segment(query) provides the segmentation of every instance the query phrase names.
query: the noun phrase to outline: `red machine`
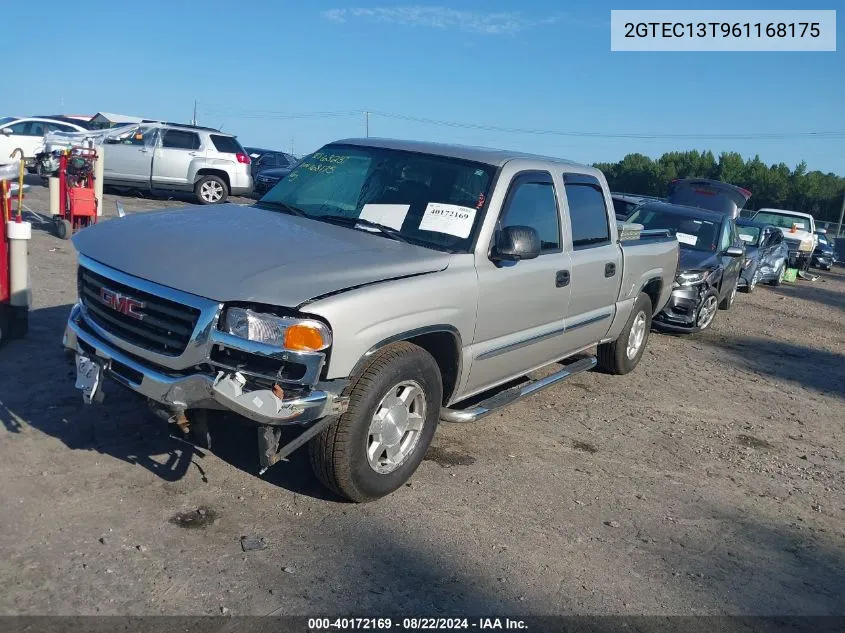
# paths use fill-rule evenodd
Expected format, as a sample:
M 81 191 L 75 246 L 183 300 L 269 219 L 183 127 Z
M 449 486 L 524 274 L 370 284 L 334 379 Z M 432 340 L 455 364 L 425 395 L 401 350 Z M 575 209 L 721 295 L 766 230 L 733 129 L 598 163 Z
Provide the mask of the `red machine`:
M 57 235 L 62 239 L 69 239 L 74 232 L 97 222 L 97 202 L 94 181 L 94 165 L 97 155 L 95 148 L 75 147 L 61 154 L 59 170 L 59 215 L 55 218 Z

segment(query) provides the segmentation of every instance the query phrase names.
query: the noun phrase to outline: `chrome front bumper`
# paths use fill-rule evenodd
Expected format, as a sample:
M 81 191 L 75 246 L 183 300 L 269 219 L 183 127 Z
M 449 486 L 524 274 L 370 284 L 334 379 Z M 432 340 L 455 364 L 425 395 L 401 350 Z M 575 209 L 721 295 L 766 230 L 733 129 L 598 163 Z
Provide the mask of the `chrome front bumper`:
M 259 423 L 267 425 L 302 425 L 330 415 L 339 415 L 346 410 L 348 399 L 339 395 L 344 385 L 339 381 L 317 384 L 315 388 L 304 387 L 305 393 L 289 398 L 280 398 L 269 389 L 246 390 L 244 377 L 235 371 L 220 371 L 216 374 L 176 372 L 170 373 L 149 365 L 128 354 L 90 331 L 90 326 L 84 319 L 84 307 L 78 304 L 71 310 L 63 340 L 65 348 L 94 360 L 103 368 L 104 375 L 118 383 L 162 405 L 175 413 L 194 408 L 227 409 Z

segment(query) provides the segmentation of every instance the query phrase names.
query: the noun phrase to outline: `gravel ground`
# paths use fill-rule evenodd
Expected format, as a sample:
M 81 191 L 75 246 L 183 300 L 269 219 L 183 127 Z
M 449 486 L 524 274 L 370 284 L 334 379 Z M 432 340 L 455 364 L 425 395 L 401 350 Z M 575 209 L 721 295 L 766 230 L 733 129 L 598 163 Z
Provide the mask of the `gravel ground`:
M 473 425 L 441 425 L 429 454 L 409 484 L 384 500 L 360 506 L 343 503 L 323 491 L 310 474 L 303 451 L 258 478 L 254 437 L 235 424 L 215 428 L 216 452 L 199 451 L 171 438 L 138 400 L 110 385 L 103 407 L 83 407 L 60 347 L 63 324 L 75 296 L 73 247 L 36 224 L 30 252 L 34 299 L 30 335 L 0 350 L 0 614 L 445 614 L 845 614 L 845 469 L 843 463 L 845 395 L 845 269 L 821 274 L 820 280 L 741 294 L 731 311 L 720 312 L 711 330 L 694 338 L 653 334 L 640 367 L 627 377 L 585 373 Z M 124 198 L 128 212 L 186 202 Z M 35 185 L 26 202 L 32 210 L 46 212 L 46 190 Z M 243 552 L 241 536 L 263 537 L 265 549 Z M 106 213 L 114 215 L 113 196 L 107 196 Z

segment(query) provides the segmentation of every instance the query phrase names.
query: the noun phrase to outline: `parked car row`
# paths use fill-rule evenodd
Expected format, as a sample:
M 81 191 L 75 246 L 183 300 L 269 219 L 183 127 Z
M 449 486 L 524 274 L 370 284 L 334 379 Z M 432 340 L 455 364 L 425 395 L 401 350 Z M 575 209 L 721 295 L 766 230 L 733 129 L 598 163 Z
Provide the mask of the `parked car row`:
M 238 208 L 235 222 L 231 206 L 211 205 L 204 214 L 179 210 L 134 215 L 86 228 L 73 237 L 79 256 L 79 301 L 70 312 L 63 343 L 76 360 L 77 384 L 86 402 L 96 402 L 106 377 L 146 397 L 155 412 L 196 443 L 209 448 L 208 417 L 221 410 L 237 414 L 257 428 L 260 473 L 307 443 L 314 473 L 330 489 L 355 502 L 377 499 L 401 487 L 421 463 L 439 421 L 472 422 L 553 384 L 597 366 L 609 374 L 632 372 L 643 356 L 653 326 L 691 333 L 709 328 L 719 308 L 730 309 L 740 284 L 779 283 L 790 253 L 780 225 L 735 219 L 751 192 L 720 183 L 690 179 L 673 183 L 666 199 L 642 201 L 624 226 L 617 224 L 615 207 L 603 173 L 587 165 L 511 152 L 437 144 L 349 138 L 333 143 L 306 157 L 253 205 Z M 188 131 L 213 146 L 215 131 Z M 526 376 L 547 367 L 540 379 Z

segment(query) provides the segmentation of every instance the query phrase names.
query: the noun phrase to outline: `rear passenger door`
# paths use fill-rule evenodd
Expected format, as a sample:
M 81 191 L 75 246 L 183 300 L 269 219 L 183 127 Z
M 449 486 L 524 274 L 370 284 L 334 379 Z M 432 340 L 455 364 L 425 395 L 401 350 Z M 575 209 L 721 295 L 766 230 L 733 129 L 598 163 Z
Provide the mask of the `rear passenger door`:
M 152 177 L 153 185 L 183 189 L 192 187 L 194 182 L 189 182 L 188 176 L 191 163 L 195 159 L 204 155 L 204 149 L 202 148 L 199 134 L 190 130 L 164 129 L 154 155 Z
M 609 209 L 599 180 L 595 176 L 573 173 L 563 173 L 563 179 L 568 211 L 571 241 L 571 270 L 570 277 L 571 295 L 565 321 L 565 343 L 567 352 L 573 352 L 589 346 L 603 338 L 610 327 L 621 282 L 621 255 L 616 236 L 610 234 Z
M 569 287 L 560 274 L 569 268 L 569 259 L 563 247 L 560 209 L 551 174 L 539 171 L 518 173 L 511 181 L 493 239 L 504 226 L 529 226 L 537 230 L 541 241 L 541 254 L 534 259 L 515 262 L 492 262 L 489 249 L 476 253 L 476 266 L 479 282 L 479 294 L 473 358 L 466 391 L 473 393 L 499 384 L 564 356 L 563 345 L 563 321 L 569 298 Z

